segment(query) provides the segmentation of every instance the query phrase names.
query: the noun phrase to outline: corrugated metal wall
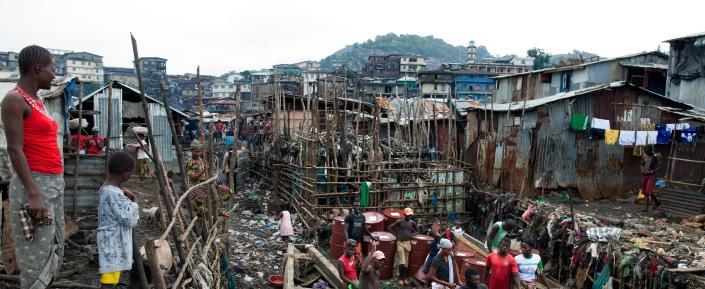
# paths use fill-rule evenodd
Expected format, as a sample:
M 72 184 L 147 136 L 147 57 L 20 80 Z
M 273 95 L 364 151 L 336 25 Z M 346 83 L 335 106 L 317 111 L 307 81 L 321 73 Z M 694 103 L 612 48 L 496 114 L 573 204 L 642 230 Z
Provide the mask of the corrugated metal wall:
M 619 80 L 623 79 L 623 71 L 620 65 L 615 61 L 605 61 L 607 62 L 596 63 L 586 66 L 588 77 L 588 81 L 591 83 L 608 83 Z
M 144 115 L 143 108 L 141 102 L 137 102 L 125 101 L 122 104 L 122 113 L 123 113 L 122 117 L 125 118 L 142 118 Z
M 176 157 L 172 142 L 172 137 L 170 125 L 166 113 L 165 108 L 162 104 L 156 103 L 149 103 L 151 128 L 154 135 L 156 145 L 159 150 L 162 160 L 167 169 L 178 173 L 178 164 L 175 163 Z
M 534 168 L 534 181 L 537 186 L 552 189 L 560 187 L 575 187 L 576 181 L 576 141 L 575 133 L 569 129 L 570 116 L 569 112 L 568 99 L 547 104 L 550 121 L 540 125 L 537 133 L 536 150 L 536 160 Z
M 111 108 L 112 112 L 111 119 L 111 138 L 109 142 L 109 149 L 122 149 L 122 116 L 123 118 L 122 109 L 122 89 L 118 88 L 113 88 L 112 97 L 112 104 Z M 100 129 L 100 133 L 103 137 L 107 137 L 108 113 L 108 99 L 109 97 L 107 89 L 103 92 L 94 96 L 94 109 L 102 113 L 93 116 L 96 124 Z
M 512 181 L 513 191 L 519 192 L 524 196 L 532 187 L 527 185 L 531 178 L 530 165 L 532 146 L 532 131 L 529 129 L 523 129 L 518 132 L 516 141 L 515 154 L 514 169 L 512 173 Z
M 77 214 L 86 213 L 93 214 L 97 213 L 98 199 L 98 190 L 105 178 L 105 156 L 99 155 L 81 155 L 78 176 L 77 205 Z M 74 186 L 75 182 L 74 177 L 75 160 L 74 155 L 68 155 L 64 160 L 65 181 L 64 208 L 68 211 L 73 211 L 73 206 Z
M 699 107 L 705 107 L 705 78 L 701 77 L 690 81 L 683 80 L 677 85 L 671 82 L 669 77 L 667 84 L 667 96 L 672 99 Z
M 514 78 L 506 78 L 498 80 L 499 84 L 497 88 L 494 93 L 494 103 L 500 103 L 507 102 L 511 100 L 513 90 L 515 86 L 514 83 Z
M 570 117 L 576 113 L 610 120 L 614 129 L 640 129 L 641 118 L 647 118 L 653 124 L 665 121 L 672 121 L 672 117 L 649 107 L 670 104 L 666 101 L 632 87 L 625 86 L 546 104 L 524 114 L 522 130 L 513 125 L 515 115 L 504 112 L 494 112 L 494 123 L 498 125 L 496 134 L 490 135 L 480 126 L 479 137 L 487 135 L 486 139 L 480 138 L 469 147 L 475 152 L 478 176 L 493 185 L 499 185 L 516 193 L 525 185 L 527 192 L 535 188 L 544 187 L 548 189 L 577 188 L 583 198 L 594 199 L 618 197 L 638 188 L 641 175 L 639 171 L 640 156 L 633 155 L 634 146 L 608 145 L 603 141 L 589 140 L 587 132 L 575 132 L 570 129 Z M 674 172 L 676 180 L 698 182 L 704 177 L 704 165 L 695 165 L 679 163 Z M 705 150 L 701 150 L 698 145 L 676 145 L 676 156 L 700 160 L 705 159 Z M 656 151 L 668 156 L 670 145 L 656 145 Z M 633 110 L 631 119 L 617 122 L 627 109 Z M 485 123 L 490 114 L 478 112 L 479 123 Z

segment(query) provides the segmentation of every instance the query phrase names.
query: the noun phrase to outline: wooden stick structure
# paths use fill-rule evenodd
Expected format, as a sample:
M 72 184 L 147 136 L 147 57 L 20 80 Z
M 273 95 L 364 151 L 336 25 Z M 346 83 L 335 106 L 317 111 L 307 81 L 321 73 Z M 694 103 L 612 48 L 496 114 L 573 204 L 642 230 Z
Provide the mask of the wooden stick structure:
M 147 256 L 148 264 L 150 268 L 152 278 L 152 282 L 155 286 L 155 289 L 166 289 L 166 285 L 163 277 L 161 273 L 161 268 L 159 264 L 158 256 L 156 251 L 155 240 L 148 240 L 145 244 L 145 251 Z
M 179 212 L 173 210 L 171 202 L 173 201 L 173 195 L 167 183 L 166 174 L 155 140 L 150 118 L 150 112 L 144 91 L 144 86 L 142 78 L 136 39 L 131 34 L 135 68 L 138 80 L 141 99 L 149 140 L 155 165 L 157 178 L 167 212 L 171 218 L 176 218 L 175 215 Z M 182 243 L 178 238 L 180 233 L 176 231 L 172 231 L 172 235 L 180 262 L 183 262 L 185 255 Z M 163 218 L 165 214 L 161 214 Z
M 72 201 L 72 218 L 74 221 L 76 220 L 78 192 L 78 180 L 80 161 L 81 148 L 83 145 L 81 140 L 83 119 L 82 120 L 83 114 L 83 82 L 79 80 L 79 114 L 76 144 L 75 145 L 75 152 L 74 181 Z

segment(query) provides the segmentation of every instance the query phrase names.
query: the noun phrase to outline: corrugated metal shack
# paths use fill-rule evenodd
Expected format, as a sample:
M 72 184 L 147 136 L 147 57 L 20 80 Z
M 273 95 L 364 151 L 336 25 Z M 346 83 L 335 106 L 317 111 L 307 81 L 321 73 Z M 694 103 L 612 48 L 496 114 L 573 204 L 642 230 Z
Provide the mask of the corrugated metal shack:
M 669 107 L 684 109 L 692 107 L 671 100 L 655 93 L 622 81 L 618 81 L 535 99 L 468 107 L 467 126 L 477 127 L 477 139 L 471 143 L 465 155 L 466 161 L 477 166 L 476 171 L 479 176 L 490 184 L 524 195 L 531 194 L 536 188 L 553 189 L 568 188 L 577 190 L 584 199 L 595 199 L 617 197 L 637 187 L 641 176 L 639 168 L 640 157 L 633 156 L 634 146 L 606 145 L 604 141 L 590 140 L 587 133 L 571 131 L 570 126 L 571 114 L 578 113 L 593 118 L 608 119 L 613 129 L 626 130 L 640 130 L 642 119 L 648 119 L 648 123 L 676 122 L 680 117 L 657 107 Z M 670 149 L 669 145 L 656 145 L 654 149 L 664 155 L 669 155 Z
M 90 128 L 96 126 L 100 128 L 100 133 L 103 137 L 107 137 L 107 127 L 110 122 L 111 132 L 109 143 L 110 150 L 121 150 L 125 144 L 136 142 L 124 134 L 131 123 L 144 126 L 145 119 L 139 90 L 118 81 L 113 81 L 107 84 L 83 98 L 83 109 L 97 112 L 87 118 Z M 145 94 L 150 110 L 150 119 L 155 140 L 166 168 L 175 172 L 179 172 L 175 148 L 173 144 L 172 133 L 163 102 Z M 171 107 L 171 112 L 178 130 L 182 119 L 187 119 L 188 115 Z M 109 97 L 112 103 L 111 107 L 112 113 L 108 123 L 108 101 Z M 112 83 L 112 95 L 108 92 Z M 78 108 L 79 102 L 75 102 L 74 108 Z
M 598 85 L 621 81 L 626 81 L 659 94 L 665 94 L 666 73 L 669 56 L 657 51 L 632 54 L 608 59 L 565 66 L 554 67 L 522 73 L 495 77 L 495 87 L 491 102 L 498 103 L 536 99 L 555 95 L 559 93 L 583 89 Z
M 666 96 L 675 100 L 687 103 L 699 107 L 705 107 L 705 32 L 704 32 L 665 41 L 670 44 L 670 54 Z

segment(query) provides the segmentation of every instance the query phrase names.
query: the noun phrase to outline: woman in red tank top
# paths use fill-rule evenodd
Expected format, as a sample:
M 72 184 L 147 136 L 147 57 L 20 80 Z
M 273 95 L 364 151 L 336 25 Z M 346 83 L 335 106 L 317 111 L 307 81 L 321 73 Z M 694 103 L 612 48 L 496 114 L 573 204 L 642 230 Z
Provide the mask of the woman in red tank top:
M 46 49 L 34 45 L 25 48 L 19 53 L 18 64 L 20 71 L 20 78 L 16 87 L 6 94 L 0 105 L 2 109 L 1 116 L 5 131 L 8 153 L 15 173 L 10 182 L 9 201 L 12 210 L 10 214 L 17 263 L 20 269 L 20 288 L 46 288 L 57 273 L 63 258 L 64 230 L 63 194 L 64 189 L 62 156 L 58 144 L 58 125 L 45 108 L 43 100 L 38 94 L 39 89 L 50 89 L 54 74 L 54 62 L 52 56 Z M 34 229 L 22 230 L 29 225 L 33 225 Z

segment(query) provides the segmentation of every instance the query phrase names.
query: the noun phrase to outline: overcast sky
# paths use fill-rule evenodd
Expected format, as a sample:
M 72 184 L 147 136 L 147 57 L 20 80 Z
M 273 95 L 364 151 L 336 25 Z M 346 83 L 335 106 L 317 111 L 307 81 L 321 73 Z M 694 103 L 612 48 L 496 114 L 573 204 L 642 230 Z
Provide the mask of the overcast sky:
M 76 51 L 86 51 L 104 56 L 104 66 L 132 67 L 132 54 L 129 33 L 133 32 L 139 43 L 140 56 L 155 56 L 167 58 L 167 74 L 193 73 L 200 64 L 202 73 L 218 75 L 228 71 L 264 68 L 281 63 L 290 63 L 306 60 L 319 60 L 349 44 L 366 40 L 385 33 L 432 35 L 454 45 L 467 45 L 469 40 L 475 40 L 478 45 L 485 45 L 491 53 L 524 55 L 530 47 L 539 47 L 555 54 L 580 49 L 608 57 L 655 49 L 665 40 L 705 30 L 703 14 L 705 1 L 652 1 L 602 0 L 576 1 L 565 0 L 549 1 L 528 0 L 506 1 L 493 0 L 477 1 L 394 1 L 376 0 L 322 1 L 262 0 L 240 1 L 181 1 L 131 0 L 113 1 L 3 0 L 0 22 L 0 51 L 17 51 L 30 44 Z

